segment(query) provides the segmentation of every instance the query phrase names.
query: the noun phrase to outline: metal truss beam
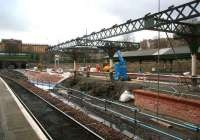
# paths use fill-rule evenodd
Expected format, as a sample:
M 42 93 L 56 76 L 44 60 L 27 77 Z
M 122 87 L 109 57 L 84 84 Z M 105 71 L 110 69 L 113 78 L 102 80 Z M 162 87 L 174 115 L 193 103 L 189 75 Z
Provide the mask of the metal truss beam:
M 115 25 L 109 28 L 105 29 L 105 28 L 97 32 L 94 32 L 89 35 L 85 35 L 85 36 L 79 38 L 79 39 L 86 40 L 100 40 L 118 36 L 138 31 L 145 30 L 149 30 L 160 31 L 164 32 L 175 33 L 179 35 L 195 36 L 200 35 L 200 31 L 196 30 L 196 26 L 192 24 L 184 23 L 182 21 L 186 20 L 200 16 L 200 2 L 199 0 L 195 0 L 175 7 L 173 6 L 170 7 L 166 10 L 153 14 L 148 14 L 141 18 L 134 20 L 129 20 L 126 22 L 119 25 Z M 59 46 L 63 46 L 67 47 L 73 44 L 73 39 L 72 41 L 68 41 L 57 45 L 55 47 Z
M 97 40 L 101 39 L 105 39 L 118 36 L 138 31 L 145 30 L 150 30 L 166 32 L 175 33 L 183 35 L 192 35 L 199 34 L 199 32 L 197 33 L 193 33 L 194 28 L 195 27 L 191 24 L 176 22 L 162 22 L 159 20 L 157 20 L 149 18 L 143 18 L 134 21 L 130 23 L 122 24 L 118 26 L 104 30 L 100 31 L 96 33 L 93 33 L 87 36 L 82 37 L 82 39 Z
M 71 41 L 56 45 L 57 46 L 51 46 L 53 47 L 49 48 L 50 51 L 61 50 L 68 48 L 72 48 L 78 46 L 83 47 L 88 46 L 98 48 L 102 48 L 106 46 L 108 47 L 113 46 L 120 48 L 125 48 L 130 47 L 139 48 L 139 43 L 132 42 L 120 41 L 116 41 L 100 40 L 94 40 L 82 39 L 76 38 L 78 39 L 72 40 Z
M 173 6 L 170 7 L 166 10 L 150 15 L 151 18 L 157 19 L 161 19 L 171 21 L 181 21 L 193 18 L 200 16 L 200 2 L 199 0 L 195 0 L 175 7 Z

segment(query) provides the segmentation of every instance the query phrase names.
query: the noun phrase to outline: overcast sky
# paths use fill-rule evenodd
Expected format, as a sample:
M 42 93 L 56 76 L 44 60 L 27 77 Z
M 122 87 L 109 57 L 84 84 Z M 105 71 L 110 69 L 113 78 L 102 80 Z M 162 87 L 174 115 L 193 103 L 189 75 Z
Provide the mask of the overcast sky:
M 25 43 L 41 43 L 53 45 L 64 41 L 70 40 L 79 36 L 83 36 L 86 32 L 86 27 L 88 34 L 94 31 L 98 31 L 103 28 L 107 28 L 115 24 L 119 24 L 129 19 L 134 19 L 142 17 L 149 12 L 153 13 L 158 11 L 158 0 L 0 0 L 0 39 L 7 39 L 11 38 L 16 39 L 21 39 Z M 136 41 L 140 41 L 144 39 L 153 38 L 157 35 L 157 32 L 143 31 L 138 33 L 134 33 L 134 37 Z M 161 10 L 167 9 L 167 7 L 173 4 L 178 5 L 191 1 L 189 0 L 161 0 Z

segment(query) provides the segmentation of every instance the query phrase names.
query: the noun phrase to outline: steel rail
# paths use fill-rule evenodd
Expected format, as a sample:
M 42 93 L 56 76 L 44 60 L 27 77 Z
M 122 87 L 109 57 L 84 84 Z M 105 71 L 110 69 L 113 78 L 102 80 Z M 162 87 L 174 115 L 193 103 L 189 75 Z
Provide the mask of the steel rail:
M 136 123 L 141 126 L 143 127 L 159 133 L 164 135 L 168 136 L 177 140 L 183 140 L 183 139 L 174 135 L 167 133 L 156 128 L 145 124 L 143 123 L 139 120 L 132 118 L 120 113 L 107 108 L 106 109 L 106 111 L 110 112 L 120 117 L 121 118 L 125 119 L 130 122 L 135 123 Z M 103 107 L 101 107 L 99 106 L 86 101 L 83 102 L 86 102 L 92 106 L 96 106 L 94 107 L 98 108 L 102 110 L 105 110 L 105 108 Z
M 10 88 L 20 102 L 24 107 L 26 110 L 36 123 L 47 138 L 47 139 L 52 140 L 54 139 L 50 136 L 50 135 L 45 129 L 39 121 L 35 116 L 26 105 L 22 100 L 21 98 L 20 100 L 20 98 L 15 92 L 12 88 Z
M 174 135 L 167 133 L 156 128 L 149 125 L 144 124 L 143 122 L 137 119 L 132 118 L 120 113 L 108 108 L 105 109 L 104 107 L 94 104 L 85 100 L 82 99 L 84 98 L 78 97 L 75 95 L 69 94 L 70 97 L 73 97 L 79 99 L 84 102 L 94 107 L 104 111 L 106 110 L 107 111 L 120 117 L 121 118 L 126 120 L 132 123 L 136 123 L 143 127 L 156 132 L 164 135 L 168 136 L 177 140 L 183 140 L 183 139 Z M 104 101 L 106 100 L 101 100 Z
M 86 130 L 91 134 L 97 137 L 98 139 L 105 140 L 105 139 L 93 131 L 91 130 L 86 126 L 76 120 L 75 119 L 64 112 L 62 111 L 51 103 L 46 100 L 35 93 L 29 89 L 26 88 L 20 84 L 13 80 L 9 78 L 6 79 L 8 79 L 15 83 L 21 87 L 25 89 L 29 92 L 33 94 L 32 95 L 36 96 L 38 98 L 49 105 L 49 106 L 59 112 L 63 115 L 71 120 Z
M 184 122 L 184 124 L 179 123 L 165 119 L 157 116 L 148 114 L 141 111 L 136 107 L 132 107 L 124 105 L 123 104 L 108 100 L 104 99 L 103 99 L 89 95 L 84 93 L 84 92 L 77 90 L 69 88 L 67 88 L 63 86 L 59 85 L 62 88 L 68 91 L 70 90 L 71 91 L 79 92 L 81 94 L 87 97 L 91 97 L 90 98 L 106 103 L 105 102 L 113 104 L 129 109 L 134 112 L 137 111 L 137 113 L 144 115 L 148 117 L 149 117 L 160 120 L 161 121 L 163 121 L 174 125 L 188 129 L 196 132 L 200 132 L 200 127 L 199 127 L 195 125 L 190 123 L 190 124 L 186 122 Z M 69 95 L 71 95 L 70 93 Z M 75 96 L 74 94 L 73 96 Z

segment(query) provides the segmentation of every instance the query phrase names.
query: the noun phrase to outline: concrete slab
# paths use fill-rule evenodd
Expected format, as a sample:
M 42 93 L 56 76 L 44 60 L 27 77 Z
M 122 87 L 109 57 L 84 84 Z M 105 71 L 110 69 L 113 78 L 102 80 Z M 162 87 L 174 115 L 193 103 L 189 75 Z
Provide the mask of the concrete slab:
M 41 139 L 41 138 L 33 128 L 31 124 L 30 126 L 30 120 L 28 121 L 21 110 L 22 110 L 18 105 L 8 89 L 2 80 L 0 78 L 0 140 L 28 140 L 26 139 L 33 140 L 37 140 Z

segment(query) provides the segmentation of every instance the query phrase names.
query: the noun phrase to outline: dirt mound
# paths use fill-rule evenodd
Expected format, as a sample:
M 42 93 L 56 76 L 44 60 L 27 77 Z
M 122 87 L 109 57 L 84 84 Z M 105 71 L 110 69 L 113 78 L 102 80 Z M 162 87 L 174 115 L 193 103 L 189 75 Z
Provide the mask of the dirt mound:
M 121 81 L 113 81 L 113 82 L 105 80 L 101 80 L 96 78 L 89 77 L 89 78 L 78 75 L 75 79 L 73 78 L 68 79 L 62 82 L 62 85 L 69 88 L 73 88 L 79 90 L 84 91 L 89 94 L 98 97 L 107 98 L 117 100 L 120 96 L 123 91 L 126 90 L 132 91 L 134 89 L 142 88 L 142 86 L 140 85 L 132 84 Z

